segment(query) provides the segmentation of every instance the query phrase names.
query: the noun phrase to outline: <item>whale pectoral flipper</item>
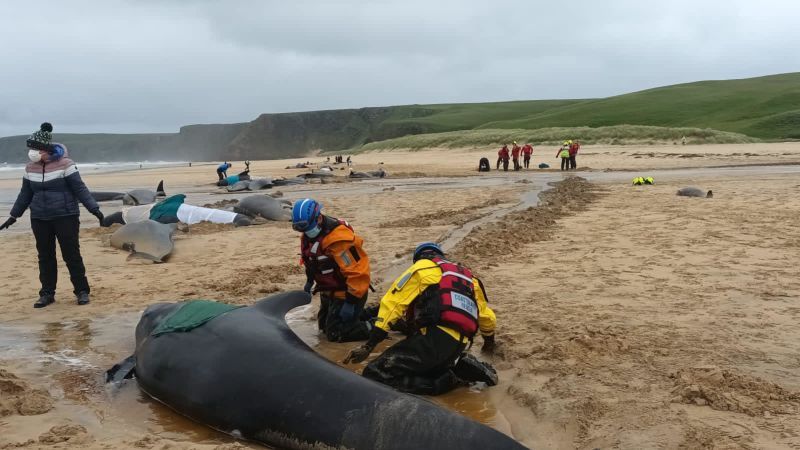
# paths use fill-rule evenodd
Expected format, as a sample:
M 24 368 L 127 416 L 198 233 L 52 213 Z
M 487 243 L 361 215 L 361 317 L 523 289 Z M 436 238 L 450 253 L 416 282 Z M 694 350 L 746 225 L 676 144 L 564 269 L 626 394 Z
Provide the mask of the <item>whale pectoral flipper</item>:
M 112 382 L 117 384 L 125 379 L 131 379 L 135 373 L 136 359 L 135 355 L 131 355 L 122 361 L 116 364 L 106 372 L 106 383 Z

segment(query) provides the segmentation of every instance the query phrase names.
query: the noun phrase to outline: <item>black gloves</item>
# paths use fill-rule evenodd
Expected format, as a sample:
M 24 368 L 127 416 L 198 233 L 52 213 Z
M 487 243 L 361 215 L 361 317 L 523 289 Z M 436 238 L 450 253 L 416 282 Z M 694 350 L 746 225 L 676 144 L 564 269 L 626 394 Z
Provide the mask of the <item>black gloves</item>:
M 483 335 L 483 345 L 481 349 L 481 353 L 490 355 L 494 353 L 495 347 L 495 339 L 494 335 Z
M 314 280 L 312 279 L 308 279 L 304 286 L 303 290 L 307 293 L 312 294 L 312 289 L 314 284 Z
M 358 363 L 364 361 L 368 357 L 372 350 L 372 348 L 370 348 L 365 344 L 351 350 L 344 360 L 343 363 L 347 364 L 352 363 Z
M 373 327 L 370 335 L 369 340 L 361 346 L 352 349 L 342 363 L 346 363 L 344 364 L 362 362 L 368 357 L 371 352 L 377 345 L 379 343 L 387 337 L 388 333 L 377 327 Z
M 0 226 L 0 230 L 2 230 L 8 228 L 16 222 L 16 218 L 12 217 L 10 217 L 1 225 Z
M 103 222 L 104 216 L 102 212 L 98 209 L 98 210 L 92 212 L 92 213 L 99 221 L 101 226 L 103 226 Z

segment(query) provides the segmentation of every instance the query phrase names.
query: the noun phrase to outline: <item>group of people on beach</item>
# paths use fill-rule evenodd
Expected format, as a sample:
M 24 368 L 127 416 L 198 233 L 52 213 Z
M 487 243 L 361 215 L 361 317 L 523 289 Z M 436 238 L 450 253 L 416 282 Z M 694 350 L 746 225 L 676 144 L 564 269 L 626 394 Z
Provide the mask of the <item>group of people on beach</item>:
M 292 214 L 292 228 L 301 234 L 300 251 L 306 275 L 305 291 L 312 295 L 319 292 L 321 305 L 317 317 L 319 330 L 332 342 L 367 341 L 349 352 L 344 363 L 363 362 L 390 331 L 400 331 L 407 337 L 387 349 L 364 368 L 362 375 L 404 392 L 428 395 L 442 394 L 460 386 L 481 381 L 493 386 L 497 381 L 496 371 L 488 364 L 480 361 L 466 352 L 479 332 L 483 338 L 482 352 L 492 354 L 495 345 L 494 334 L 497 319 L 488 304 L 484 285 L 466 266 L 446 259 L 444 250 L 437 243 L 425 242 L 417 245 L 412 255 L 413 264 L 393 282 L 377 306 L 364 308 L 371 288 L 370 261 L 362 239 L 347 221 L 322 214 L 322 204 L 311 198 L 304 198 L 294 204 Z
M 569 170 L 573 170 L 577 169 L 577 165 L 576 158 L 581 146 L 580 141 L 566 140 L 557 152 L 556 157 L 561 159 L 561 171 Z
M 496 170 L 500 170 L 501 164 L 504 171 L 508 171 L 510 162 L 513 162 L 513 170 L 518 171 L 523 168 L 528 169 L 530 165 L 531 158 L 533 153 L 533 147 L 529 142 L 521 147 L 514 140 L 510 150 L 508 144 L 503 145 L 497 153 Z M 580 149 L 580 141 L 565 140 L 563 144 L 557 151 L 556 157 L 561 159 L 561 170 L 573 170 L 577 169 L 576 157 Z M 486 172 L 490 171 L 489 160 L 486 158 L 481 158 L 478 171 Z M 549 167 L 543 163 L 539 168 L 544 168 Z M 522 156 L 522 162 L 520 165 L 520 156 Z
M 344 155 L 337 155 L 333 158 L 335 158 L 334 164 L 337 164 L 346 163 L 348 167 L 351 166 L 352 160 L 350 155 L 347 156 L 346 161 L 345 160 L 343 156 Z M 326 163 L 330 163 L 330 157 L 329 155 L 326 159 Z
M 519 171 L 523 167 L 528 170 L 530 164 L 530 160 L 533 152 L 533 147 L 530 143 L 526 143 L 523 147 L 519 147 L 516 141 L 513 141 L 511 150 L 509 152 L 508 144 L 504 145 L 498 152 L 498 156 L 496 164 L 496 170 L 500 170 L 501 163 L 504 171 L 508 171 L 509 165 L 509 161 L 513 161 L 513 171 Z M 520 156 L 524 158 L 521 166 L 520 162 Z
M 441 246 L 431 241 L 417 245 L 412 255 L 412 265 L 392 283 L 378 305 L 365 308 L 371 284 L 370 261 L 362 239 L 348 222 L 321 213 L 322 205 L 312 198 L 297 200 L 292 209 L 292 229 L 301 233 L 300 250 L 306 276 L 304 292 L 320 295 L 320 307 L 317 317 L 319 329 L 330 342 L 366 341 L 350 351 L 344 363 L 363 362 L 390 331 L 399 331 L 407 337 L 387 349 L 364 368 L 363 376 L 408 393 L 436 395 L 476 382 L 495 385 L 498 379 L 494 368 L 467 353 L 475 337 L 481 333 L 483 341 L 482 352 L 489 355 L 494 352 L 496 316 L 488 304 L 485 286 L 465 265 L 448 260 Z M 14 224 L 28 208 L 31 212 L 31 227 L 36 241 L 41 289 L 33 308 L 43 308 L 55 302 L 57 276 L 56 241 L 69 271 L 77 305 L 88 305 L 90 289 L 79 245 L 79 202 L 103 224 L 104 216 L 63 144 L 52 142 L 52 124 L 44 123 L 27 141 L 29 162 L 26 167 L 20 192 L 7 220 L 0 227 L 0 231 Z M 220 182 L 229 180 L 226 171 L 233 166 L 225 161 L 217 169 Z

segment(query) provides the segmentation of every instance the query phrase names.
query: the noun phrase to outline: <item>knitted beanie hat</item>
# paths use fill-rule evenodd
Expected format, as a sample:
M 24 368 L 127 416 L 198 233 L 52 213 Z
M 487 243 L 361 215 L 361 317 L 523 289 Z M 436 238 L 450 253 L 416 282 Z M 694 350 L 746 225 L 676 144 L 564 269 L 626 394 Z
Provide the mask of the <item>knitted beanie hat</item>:
M 50 151 L 51 149 L 50 143 L 52 139 L 52 132 L 53 128 L 51 124 L 46 122 L 41 125 L 39 130 L 30 135 L 26 143 L 28 148 L 39 150 Z

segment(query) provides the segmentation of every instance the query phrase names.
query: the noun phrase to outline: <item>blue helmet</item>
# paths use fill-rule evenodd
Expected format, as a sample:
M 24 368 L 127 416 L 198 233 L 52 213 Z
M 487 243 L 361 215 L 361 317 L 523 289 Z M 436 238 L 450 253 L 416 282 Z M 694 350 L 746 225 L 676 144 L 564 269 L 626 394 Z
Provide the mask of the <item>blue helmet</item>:
M 314 227 L 317 223 L 321 211 L 322 205 L 315 200 L 310 198 L 304 198 L 296 201 L 293 206 L 292 215 L 292 227 L 295 231 L 304 232 Z
M 435 252 L 439 254 L 440 256 L 444 256 L 444 252 L 441 247 L 437 244 L 433 242 L 425 242 L 420 244 L 415 248 L 413 256 L 413 261 L 415 262 L 422 258 L 423 253 Z

